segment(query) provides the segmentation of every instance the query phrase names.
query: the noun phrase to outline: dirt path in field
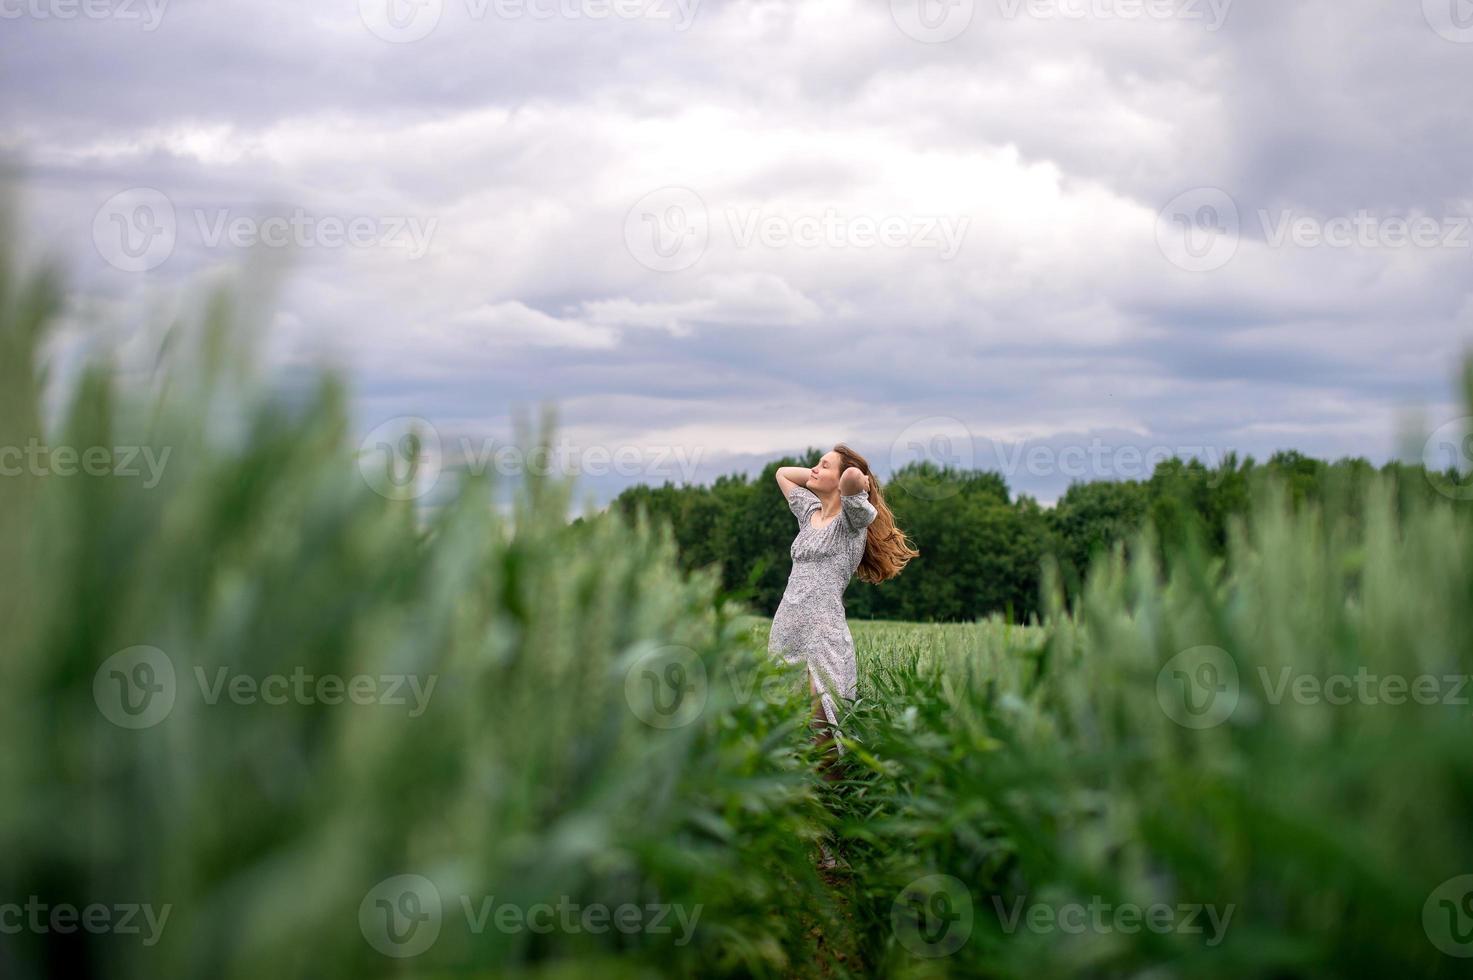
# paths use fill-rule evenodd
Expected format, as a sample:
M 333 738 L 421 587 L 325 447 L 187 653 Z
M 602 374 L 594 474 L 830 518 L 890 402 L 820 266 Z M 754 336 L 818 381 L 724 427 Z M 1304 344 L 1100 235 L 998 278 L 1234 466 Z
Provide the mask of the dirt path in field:
M 813 916 L 807 924 L 808 934 L 812 942 L 815 963 L 806 965 L 802 971 L 791 971 L 788 975 L 793 980 L 810 980 L 815 976 L 840 980 L 869 976 L 859 952 L 858 931 L 850 899 L 852 879 L 848 871 L 820 869 L 818 874 L 827 886 L 832 908 L 840 921 L 837 929 L 826 929 L 825 925 Z

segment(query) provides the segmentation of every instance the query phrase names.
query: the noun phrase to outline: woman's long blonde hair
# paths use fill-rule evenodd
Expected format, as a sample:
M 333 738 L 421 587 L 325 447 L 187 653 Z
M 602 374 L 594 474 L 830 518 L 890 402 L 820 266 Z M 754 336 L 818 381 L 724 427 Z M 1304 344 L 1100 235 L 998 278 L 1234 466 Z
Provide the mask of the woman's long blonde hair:
M 877 584 L 896 576 L 910 560 L 920 554 L 896 525 L 891 509 L 885 501 L 880 483 L 871 472 L 867 460 L 845 444 L 841 443 L 832 448 L 841 458 L 840 474 L 849 467 L 856 467 L 866 476 L 869 501 L 878 514 L 867 530 L 867 537 L 864 555 L 857 572 L 860 579 L 866 582 Z

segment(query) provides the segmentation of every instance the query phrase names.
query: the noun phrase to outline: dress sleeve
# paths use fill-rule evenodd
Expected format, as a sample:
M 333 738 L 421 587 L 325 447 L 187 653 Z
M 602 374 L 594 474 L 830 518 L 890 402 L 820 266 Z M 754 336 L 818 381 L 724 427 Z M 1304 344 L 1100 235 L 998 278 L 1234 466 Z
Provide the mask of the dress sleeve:
M 869 501 L 868 491 L 861 491 L 853 495 L 841 496 L 841 507 L 844 518 L 851 531 L 855 532 L 864 531 L 876 519 L 877 511 Z
M 786 494 L 789 506 L 800 525 L 807 523 L 813 507 L 818 506 L 819 502 L 816 496 L 812 492 L 801 486 L 795 486 Z

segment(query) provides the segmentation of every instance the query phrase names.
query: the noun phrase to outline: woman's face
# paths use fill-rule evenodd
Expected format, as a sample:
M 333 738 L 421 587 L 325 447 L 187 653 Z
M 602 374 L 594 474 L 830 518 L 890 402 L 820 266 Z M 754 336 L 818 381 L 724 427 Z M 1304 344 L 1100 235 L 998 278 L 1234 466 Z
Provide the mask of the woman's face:
M 822 456 L 812 468 L 808 488 L 816 493 L 829 491 L 837 489 L 840 476 L 843 470 L 841 456 L 836 451 L 830 451 Z

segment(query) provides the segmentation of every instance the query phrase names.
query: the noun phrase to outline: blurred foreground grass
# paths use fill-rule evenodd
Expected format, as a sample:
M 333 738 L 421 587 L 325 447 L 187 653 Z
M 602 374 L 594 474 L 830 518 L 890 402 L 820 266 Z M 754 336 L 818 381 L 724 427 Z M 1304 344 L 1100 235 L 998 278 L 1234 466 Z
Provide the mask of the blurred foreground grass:
M 774 973 L 802 965 L 829 910 L 808 851 L 825 818 L 809 776 L 794 685 L 737 637 L 708 577 L 679 575 L 668 534 L 614 520 L 566 521 L 570 487 L 533 478 L 503 515 L 484 481 L 470 481 L 425 523 L 414 504 L 375 493 L 349 434 L 344 389 L 328 376 L 288 406 L 238 370 L 230 302 L 215 303 L 206 322 L 181 330 L 152 378 L 128 384 L 104 362 L 87 370 L 57 425 L 43 426 L 41 347 L 59 312 L 59 286 L 46 275 L 21 280 L 0 260 L 0 447 L 35 448 L 0 479 L 0 742 L 0 907 L 0 976 L 362 977 L 393 972 L 506 974 L 577 969 L 609 976 Z M 671 717 L 661 681 L 705 673 L 698 710 Z M 155 484 L 126 472 L 142 457 L 168 460 Z M 96 906 L 95 928 L 77 928 L 77 912 Z M 80 471 L 80 457 L 96 448 L 94 473 Z
M 231 303 L 181 331 L 150 379 L 125 378 L 103 361 L 86 371 L 57 421 L 43 422 L 42 341 L 58 314 L 58 284 L 0 260 L 0 452 L 46 446 L 0 480 L 0 975 L 7 977 L 800 976 L 1462 976 L 1472 948 L 1473 772 L 1466 679 L 1473 670 L 1473 527 L 1464 500 L 1397 511 L 1395 488 L 1379 480 L 1324 512 L 1266 492 L 1217 564 L 1186 550 L 1158 569 L 1144 539 L 1098 563 L 1077 609 L 1065 609 L 1052 582 L 1043 625 L 854 623 L 862 695 L 849 716 L 846 781 L 828 788 L 815 779 L 798 685 L 764 656 L 764 625 L 722 602 L 712 575 L 680 576 L 668 534 L 605 515 L 567 523 L 568 485 L 533 478 L 503 514 L 486 482 L 472 479 L 429 517 L 378 492 L 349 433 L 344 389 L 328 376 L 288 403 L 233 366 Z M 812 840 L 837 832 L 848 869 L 826 881 L 813 871 Z M 116 465 L 127 453 L 165 463 L 152 483 Z

